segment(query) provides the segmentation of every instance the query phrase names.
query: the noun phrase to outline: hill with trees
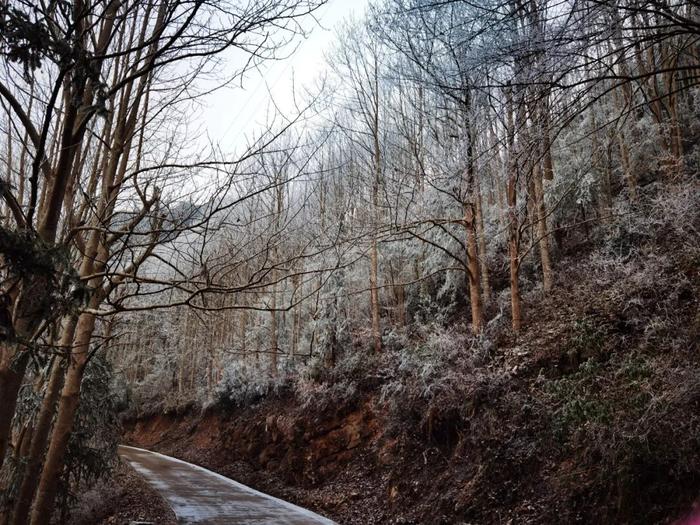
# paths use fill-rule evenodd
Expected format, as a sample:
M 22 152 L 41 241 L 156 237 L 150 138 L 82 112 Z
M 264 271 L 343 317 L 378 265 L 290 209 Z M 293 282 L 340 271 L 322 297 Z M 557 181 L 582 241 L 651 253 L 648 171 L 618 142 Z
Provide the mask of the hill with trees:
M 282 59 L 315 23 L 324 1 L 77 0 L 62 3 L 7 0 L 0 10 L 0 524 L 86 522 L 86 494 L 129 486 L 132 474 L 117 465 L 116 447 L 120 440 L 171 453 L 347 523 L 679 523 L 700 503 L 700 337 L 699 292 L 700 232 L 700 7 L 681 0 L 445 0 L 377 0 L 362 17 L 344 21 L 320 78 L 308 80 L 292 111 L 279 112 L 234 155 L 194 134 L 189 115 L 212 91 L 237 81 L 263 63 Z

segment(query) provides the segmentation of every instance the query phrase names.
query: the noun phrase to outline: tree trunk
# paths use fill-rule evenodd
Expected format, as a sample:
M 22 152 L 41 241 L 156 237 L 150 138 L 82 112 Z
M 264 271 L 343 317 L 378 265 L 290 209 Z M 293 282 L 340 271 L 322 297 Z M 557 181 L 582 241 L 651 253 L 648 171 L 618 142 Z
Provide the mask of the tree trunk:
M 382 348 L 381 334 L 380 329 L 379 296 L 378 289 L 378 253 L 376 236 L 373 236 L 370 257 L 370 295 L 372 323 L 372 334 L 374 349 L 376 352 L 380 352 Z
M 546 207 L 544 197 L 544 193 L 542 177 L 542 173 L 539 167 L 539 162 L 536 161 L 533 173 L 537 227 L 536 229 L 541 262 L 543 281 L 543 287 L 545 292 L 551 291 L 553 279 L 552 273 L 549 244 Z
M 517 333 L 521 330 L 522 317 L 519 284 L 519 255 L 520 237 L 517 207 L 517 195 L 518 167 L 516 155 L 514 111 L 512 88 L 508 86 L 506 93 L 506 129 L 508 149 L 507 174 L 507 189 L 506 187 L 508 209 L 509 253 L 510 281 L 512 325 L 513 331 Z M 522 104 L 518 109 L 518 121 L 522 122 Z
M 518 272 L 519 274 L 519 257 L 518 224 L 518 218 L 515 209 L 515 190 L 508 189 L 508 193 L 513 195 L 513 199 L 509 198 L 510 207 L 508 215 L 510 220 L 509 229 L 510 233 L 508 241 L 508 253 L 510 261 L 510 299 L 512 322 L 513 332 L 519 332 L 522 325 L 522 314 L 520 306 L 520 286 Z
M 598 186 L 597 203 L 601 222 L 605 223 L 609 222 L 610 211 L 612 206 L 611 185 L 611 151 L 612 143 L 608 137 L 607 143 L 604 148 L 600 143 L 598 127 L 596 122 L 595 113 L 591 117 L 591 124 L 592 164 L 598 174 Z
M 301 281 L 300 275 L 295 273 L 292 277 L 292 284 L 293 288 L 292 295 L 292 304 L 296 304 L 293 309 L 292 338 L 290 352 L 291 361 L 294 363 L 297 354 L 299 350 L 298 345 L 299 347 L 301 324 L 302 303 L 296 305 L 297 298 L 297 294 Z M 301 295 L 303 298 L 303 289 Z
M 552 181 L 554 178 L 552 151 L 550 123 L 549 106 L 548 100 L 549 96 L 547 95 L 545 99 L 542 114 L 542 146 L 544 151 L 543 160 L 543 176 L 544 180 Z
M 89 347 L 95 325 L 96 315 L 88 313 L 82 313 L 79 318 L 76 328 L 76 336 L 59 402 L 58 411 L 47 454 L 31 515 L 31 525 L 48 525 L 52 516 L 59 478 L 62 473 L 65 455 L 75 419 L 80 399 L 80 389 L 83 376 L 88 361 Z
M 271 329 L 270 346 L 271 350 L 270 359 L 270 368 L 269 372 L 272 377 L 276 377 L 278 369 L 278 343 L 279 339 L 278 334 L 278 322 L 276 308 L 276 285 L 273 287 L 271 303 L 272 311 L 270 312 L 271 318 Z
M 481 185 L 477 189 L 476 208 L 475 206 L 479 259 L 479 267 L 481 279 L 482 300 L 483 304 L 489 304 L 491 299 L 492 292 L 490 282 L 487 260 L 487 250 L 485 233 L 484 229 L 483 208 Z
M 63 384 L 64 375 L 63 362 L 57 357 L 52 366 L 49 380 L 36 423 L 36 427 L 32 438 L 24 472 L 13 515 L 13 524 L 20 525 L 26 523 L 37 486 L 38 480 L 55 410 L 57 400 Z M 61 347 L 65 348 L 72 344 L 76 323 L 74 316 L 64 329 L 61 341 Z
M 480 333 L 483 328 L 483 315 L 481 297 L 479 270 L 479 259 L 478 255 L 474 205 L 470 203 L 465 206 L 465 225 L 467 233 L 467 254 L 468 276 L 470 296 L 470 303 L 472 326 L 472 332 L 476 334 Z
M 3 361 L 0 365 L 0 415 L 0 469 L 9 450 L 12 422 L 19 392 L 29 360 L 29 352 L 20 350 L 15 344 L 5 346 L 3 354 Z

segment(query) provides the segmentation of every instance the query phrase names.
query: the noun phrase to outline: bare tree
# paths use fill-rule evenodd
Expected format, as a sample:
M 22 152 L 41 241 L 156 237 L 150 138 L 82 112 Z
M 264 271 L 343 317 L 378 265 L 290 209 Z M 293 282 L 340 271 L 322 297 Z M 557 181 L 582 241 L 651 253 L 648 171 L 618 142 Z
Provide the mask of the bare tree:
M 146 156 L 145 137 L 166 110 L 191 96 L 186 89 L 211 72 L 219 54 L 234 48 L 248 56 L 239 68 L 217 81 L 223 84 L 266 59 L 274 58 L 281 47 L 303 29 L 299 22 L 324 2 L 296 1 L 246 5 L 183 1 L 163 2 L 75 2 L 69 6 L 41 5 L 20 1 L 1 4 L 3 76 L 0 82 L 0 97 L 15 130 L 15 139 L 24 144 L 21 159 L 33 158 L 30 173 L 21 162 L 16 170 L 8 163 L 10 178 L 2 183 L 2 196 L 9 213 L 2 230 L 8 232 L 2 251 L 6 265 L 3 293 L 12 314 L 10 337 L 3 342 L 0 363 L 0 390 L 3 401 L 0 428 L 0 458 L 6 455 L 16 397 L 35 342 L 67 312 L 55 295 L 42 293 L 51 283 L 64 298 L 81 289 L 74 302 L 79 309 L 74 338 L 69 336 L 71 321 L 64 325 L 65 345 L 70 355 L 57 416 L 32 515 L 33 524 L 50 520 L 56 485 L 78 403 L 81 380 L 90 355 L 91 342 L 100 305 L 134 277 L 161 242 L 188 229 L 188 222 L 169 220 L 166 201 L 172 198 L 177 171 L 197 166 L 208 170 L 228 163 L 215 159 L 177 162 L 168 145 Z M 33 272 L 19 271 L 12 255 L 24 238 L 25 254 L 40 262 L 43 252 L 61 254 Z M 26 496 L 18 509 L 20 521 L 27 510 Z M 167 80 L 171 83 L 155 95 L 152 88 Z M 275 36 L 270 38 L 266 29 L 275 26 Z M 190 221 L 201 229 L 206 220 Z M 73 276 L 67 286 L 63 276 Z

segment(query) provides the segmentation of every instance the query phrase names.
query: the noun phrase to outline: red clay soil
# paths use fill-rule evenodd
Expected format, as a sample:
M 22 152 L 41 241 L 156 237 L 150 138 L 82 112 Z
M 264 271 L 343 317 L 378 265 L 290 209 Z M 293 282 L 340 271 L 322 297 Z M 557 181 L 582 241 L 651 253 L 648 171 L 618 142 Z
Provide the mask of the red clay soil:
M 342 523 L 378 523 L 387 516 L 382 493 L 372 497 L 376 482 L 370 468 L 374 461 L 369 455 L 368 445 L 378 438 L 377 419 L 367 405 L 347 414 L 312 424 L 313 429 L 303 428 L 280 401 L 265 404 L 272 410 L 264 414 L 254 409 L 244 410 L 252 419 L 247 421 L 218 414 L 207 414 L 196 422 L 187 417 L 160 416 L 128 425 L 127 443 L 158 451 L 205 467 L 262 491 L 325 515 Z
M 382 430 L 382 418 L 368 400 L 352 411 L 325 418 L 296 414 L 292 405 L 276 399 L 235 413 L 206 414 L 202 417 L 182 416 L 159 416 L 129 424 L 128 441 L 137 446 L 153 449 L 200 465 L 262 491 L 318 512 L 342 524 L 557 523 L 672 523 L 684 512 L 698 493 L 698 477 L 689 479 L 689 485 L 667 500 L 650 499 L 638 514 L 629 509 L 629 504 L 606 500 L 589 465 L 575 455 L 565 458 L 552 447 L 551 458 L 542 456 L 550 447 L 537 439 L 538 421 L 527 424 L 528 413 L 503 415 L 503 421 L 493 420 L 492 436 L 478 443 L 462 436 L 453 438 L 446 434 L 430 441 L 419 433 L 394 436 Z M 511 437 L 502 441 L 504 433 Z

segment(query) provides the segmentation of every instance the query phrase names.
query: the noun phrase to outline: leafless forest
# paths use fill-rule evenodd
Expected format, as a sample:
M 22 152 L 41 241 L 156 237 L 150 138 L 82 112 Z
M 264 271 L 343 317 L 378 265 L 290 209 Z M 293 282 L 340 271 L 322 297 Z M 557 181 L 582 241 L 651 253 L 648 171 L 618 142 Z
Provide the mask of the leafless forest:
M 700 6 L 692 0 L 377 0 L 341 25 L 317 78 L 302 79 L 292 107 L 278 108 L 231 153 L 192 125 L 193 110 L 216 90 L 240 83 L 268 63 L 287 60 L 307 34 L 321 30 L 318 17 L 328 0 L 0 0 L 0 525 L 102 522 L 85 516 L 86 497 L 121 477 L 116 445 L 125 441 L 164 451 L 233 476 L 346 523 L 676 523 L 700 504 L 700 319 L 698 308 L 700 249 Z

